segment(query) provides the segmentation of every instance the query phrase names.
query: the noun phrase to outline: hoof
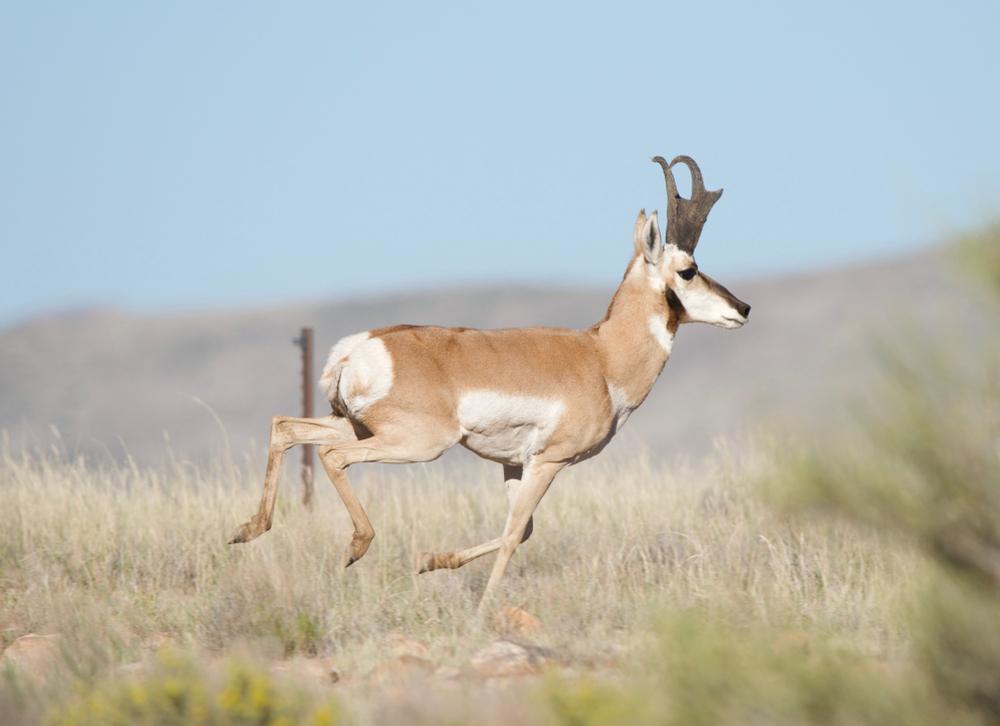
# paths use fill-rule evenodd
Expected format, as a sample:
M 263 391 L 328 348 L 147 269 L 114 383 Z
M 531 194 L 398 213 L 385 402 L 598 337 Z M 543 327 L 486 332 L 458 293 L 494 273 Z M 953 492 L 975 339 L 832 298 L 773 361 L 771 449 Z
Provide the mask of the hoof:
M 432 553 L 422 552 L 416 555 L 415 562 L 415 567 L 417 574 L 423 574 L 434 570 L 433 563 L 434 558 Z
M 237 528 L 226 544 L 236 544 L 248 542 L 261 535 L 267 529 L 257 527 L 252 520 Z
M 346 569 L 363 557 L 369 548 L 372 538 L 365 539 L 356 537 L 349 543 L 343 558 L 343 567 Z
M 456 569 L 462 565 L 456 554 L 451 552 L 445 553 L 429 553 L 425 552 L 419 554 L 416 559 L 417 574 L 420 574 L 440 569 Z

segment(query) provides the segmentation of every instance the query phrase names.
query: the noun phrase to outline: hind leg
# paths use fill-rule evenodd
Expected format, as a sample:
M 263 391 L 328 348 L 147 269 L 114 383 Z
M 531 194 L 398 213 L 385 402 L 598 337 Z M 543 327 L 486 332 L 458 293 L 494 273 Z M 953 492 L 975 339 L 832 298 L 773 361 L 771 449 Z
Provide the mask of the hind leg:
M 357 440 L 354 431 L 347 419 L 333 416 L 314 419 L 287 417 L 276 417 L 272 420 L 263 492 L 257 513 L 237 529 L 229 540 L 229 544 L 247 542 L 259 536 L 271 528 L 282 459 L 285 452 L 296 444 L 329 445 L 346 441 Z
M 375 534 L 370 521 L 348 482 L 345 471 L 351 464 L 366 462 L 405 463 L 433 460 L 459 440 L 460 433 L 455 426 L 421 414 L 398 419 L 394 424 L 381 426 L 370 438 L 358 439 L 350 422 L 344 418 L 332 416 L 316 419 L 277 417 L 273 420 L 264 488 L 258 511 L 249 521 L 239 527 L 230 540 L 230 544 L 250 541 L 270 529 L 273 517 L 281 460 L 285 451 L 297 444 L 313 444 L 320 447 L 323 465 L 351 516 L 355 529 L 355 534 L 345 559 L 345 566 L 350 564 L 364 554 Z
M 320 448 L 320 459 L 331 481 L 350 515 L 355 530 L 343 558 L 343 567 L 348 567 L 365 555 L 375 534 L 368 516 L 353 490 L 347 476 L 346 469 L 353 463 L 376 461 L 387 463 L 402 463 L 432 460 L 456 442 L 456 435 L 441 432 L 442 427 L 420 426 L 415 422 L 411 427 L 382 427 L 377 435 L 364 439 Z M 433 433 L 420 436 L 420 431 Z M 434 435 L 433 431 L 440 431 L 439 435 Z
M 320 460 L 331 482 L 338 493 L 350 516 L 354 529 L 351 541 L 348 545 L 343 558 L 343 567 L 348 567 L 359 559 L 366 553 L 375 534 L 374 529 L 365 510 L 350 484 L 345 468 L 338 466 L 336 458 L 336 449 L 332 447 L 321 447 L 319 451 Z
M 402 463 L 434 459 L 452 444 L 449 437 L 442 440 L 427 439 L 421 442 L 419 436 L 408 435 L 409 442 L 393 436 L 393 431 L 383 429 L 377 437 L 320 448 L 320 459 L 333 485 L 337 491 L 351 518 L 355 530 L 343 558 L 343 567 L 348 567 L 366 554 L 375 533 L 368 516 L 350 484 L 346 471 L 351 464 L 366 461 L 378 461 L 386 463 Z

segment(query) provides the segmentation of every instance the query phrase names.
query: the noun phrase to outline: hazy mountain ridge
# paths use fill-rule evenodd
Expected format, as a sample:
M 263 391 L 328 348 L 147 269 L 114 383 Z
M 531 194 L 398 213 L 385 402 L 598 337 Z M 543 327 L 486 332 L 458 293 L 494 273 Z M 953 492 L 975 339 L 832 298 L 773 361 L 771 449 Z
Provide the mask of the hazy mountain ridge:
M 142 461 L 157 461 L 164 453 L 164 432 L 168 432 L 174 450 L 184 458 L 201 459 L 221 449 L 225 440 L 207 405 L 219 417 L 234 450 L 243 450 L 252 439 L 262 446 L 271 415 L 299 413 L 299 360 L 291 341 L 303 324 L 316 327 L 317 376 L 328 348 L 341 336 L 369 328 L 403 322 L 494 328 L 533 325 L 585 327 L 602 317 L 619 278 L 610 275 L 606 289 L 546 289 L 529 286 L 498 286 L 397 294 L 320 304 L 297 304 L 251 310 L 167 315 L 136 315 L 104 308 L 31 320 L 0 331 L 0 424 L 15 446 L 49 441 L 51 425 L 58 428 L 69 450 L 127 452 Z M 797 276 L 723 282 L 754 307 L 747 327 L 733 332 L 696 325 L 681 328 L 670 362 L 646 403 L 632 417 L 612 451 L 642 442 L 658 453 L 701 452 L 718 436 L 740 434 L 779 418 L 804 426 L 831 425 L 842 407 L 871 377 L 865 332 L 897 330 L 899 316 L 916 336 L 956 325 L 974 325 L 977 313 L 975 298 L 935 252 Z

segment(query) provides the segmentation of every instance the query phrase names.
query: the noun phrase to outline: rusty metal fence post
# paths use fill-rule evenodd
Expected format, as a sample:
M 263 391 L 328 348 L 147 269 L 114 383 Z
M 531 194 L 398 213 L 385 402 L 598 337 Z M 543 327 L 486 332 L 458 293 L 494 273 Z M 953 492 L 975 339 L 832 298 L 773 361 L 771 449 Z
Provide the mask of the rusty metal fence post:
M 301 351 L 301 361 L 302 415 L 305 419 L 314 417 L 313 399 L 313 329 L 309 327 L 302 327 L 300 336 L 292 341 Z M 301 476 L 303 487 L 303 504 L 308 508 L 312 507 L 314 488 L 313 461 L 313 445 L 302 445 L 302 453 Z

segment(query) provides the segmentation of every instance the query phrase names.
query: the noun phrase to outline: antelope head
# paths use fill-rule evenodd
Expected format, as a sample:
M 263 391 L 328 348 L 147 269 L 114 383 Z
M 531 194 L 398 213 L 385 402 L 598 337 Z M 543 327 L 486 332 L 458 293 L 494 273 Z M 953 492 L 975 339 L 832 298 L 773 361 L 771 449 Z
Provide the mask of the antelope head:
M 661 239 L 656 212 L 648 218 L 641 210 L 635 226 L 635 242 L 637 250 L 645 260 L 647 275 L 652 286 L 666 295 L 668 303 L 677 314 L 680 323 L 702 322 L 725 328 L 738 328 L 746 323 L 750 312 L 750 305 L 738 299 L 726 288 L 699 270 L 693 255 L 703 227 L 712 208 L 724 190 L 706 191 L 700 169 L 693 159 L 687 156 L 677 156 L 668 164 L 663 157 L 657 156 L 652 159 L 662 167 L 667 188 L 667 236 L 665 246 Z M 678 163 L 686 164 L 691 174 L 691 199 L 684 198 L 678 193 L 672 169 Z

